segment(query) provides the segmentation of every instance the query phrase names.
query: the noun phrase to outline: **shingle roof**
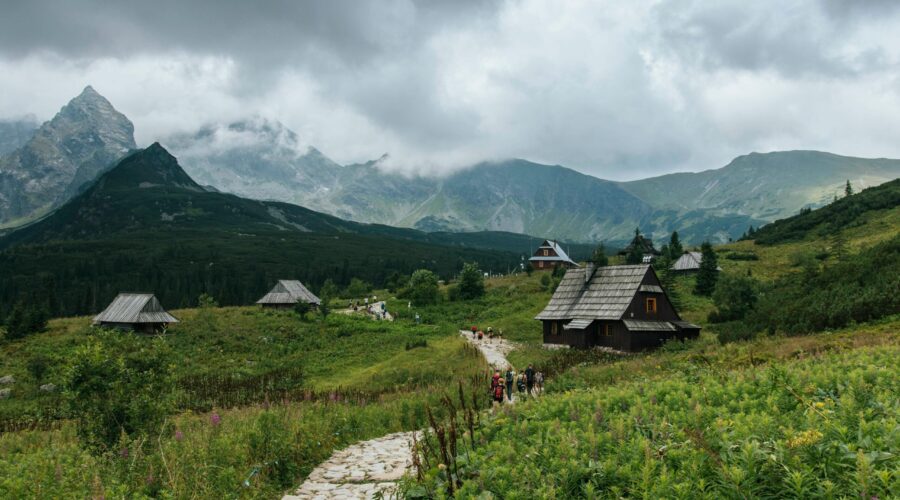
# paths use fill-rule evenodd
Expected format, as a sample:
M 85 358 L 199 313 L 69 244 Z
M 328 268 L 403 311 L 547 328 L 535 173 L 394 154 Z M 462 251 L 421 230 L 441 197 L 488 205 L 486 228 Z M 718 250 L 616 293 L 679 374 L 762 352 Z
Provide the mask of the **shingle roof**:
M 317 305 L 321 303 L 320 299 L 313 294 L 298 280 L 279 280 L 277 284 L 265 295 L 261 299 L 257 301 L 257 304 L 294 304 L 300 301 Z
M 588 327 L 594 320 L 588 319 L 575 319 L 565 324 L 563 327 L 566 330 L 570 330 L 574 329 L 578 330 L 582 330 Z
M 685 321 L 671 321 L 672 324 L 681 329 L 700 329 L 702 328 L 698 325 Z
M 617 320 L 621 318 L 637 292 L 644 277 L 650 268 L 650 265 L 623 265 L 596 268 L 589 266 L 583 269 L 571 269 L 564 276 L 547 306 L 535 319 L 541 320 L 593 319 Z
M 630 318 L 622 321 L 628 330 L 633 332 L 636 331 L 650 331 L 654 332 L 665 331 L 677 331 L 674 325 L 667 321 L 630 320 Z
M 674 271 L 690 271 L 699 270 L 702 259 L 702 252 L 687 252 L 677 259 L 670 269 Z M 718 272 L 722 270 L 721 267 L 717 267 Z
M 654 285 L 641 285 L 639 289 L 641 292 L 654 293 L 664 293 L 664 291 L 660 286 Z
M 166 312 L 153 294 L 129 293 L 120 293 L 103 312 L 94 317 L 93 322 L 98 323 L 126 323 L 130 324 L 143 323 L 178 323 L 177 319 Z
M 533 256 L 528 260 L 533 261 L 563 261 L 577 266 L 577 263 L 574 262 L 557 242 L 552 240 L 545 240 L 538 250 L 542 248 L 551 248 L 556 254 L 556 256 L 543 256 L 537 255 Z

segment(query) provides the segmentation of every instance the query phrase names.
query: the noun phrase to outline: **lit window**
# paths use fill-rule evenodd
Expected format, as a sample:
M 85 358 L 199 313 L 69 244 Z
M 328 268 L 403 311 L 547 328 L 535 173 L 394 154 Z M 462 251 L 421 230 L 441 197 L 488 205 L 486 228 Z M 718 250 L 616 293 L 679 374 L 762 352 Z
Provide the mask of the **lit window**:
M 647 298 L 646 301 L 646 312 L 649 313 L 656 313 L 657 309 L 657 305 L 656 300 L 655 298 Z
M 545 249 L 543 251 L 543 256 L 549 256 L 549 250 Z

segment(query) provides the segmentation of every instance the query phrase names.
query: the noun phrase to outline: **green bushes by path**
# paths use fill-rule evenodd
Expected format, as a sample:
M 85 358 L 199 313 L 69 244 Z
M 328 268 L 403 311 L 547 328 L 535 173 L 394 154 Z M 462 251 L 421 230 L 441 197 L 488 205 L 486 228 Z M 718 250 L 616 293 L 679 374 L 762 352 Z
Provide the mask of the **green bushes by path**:
M 896 362 L 900 349 L 896 345 L 825 354 L 800 361 L 723 372 L 699 364 L 689 371 L 662 371 L 600 388 L 550 395 L 536 402 L 507 406 L 482 422 L 471 445 L 464 441 L 457 464 L 459 482 L 454 489 L 458 498 L 472 498 L 490 491 L 496 498 L 746 498 L 750 497 L 835 498 L 842 496 L 889 498 L 897 492 L 900 412 L 900 366 Z M 441 499 L 448 493 L 449 469 L 436 467 L 427 470 L 421 486 L 428 495 Z

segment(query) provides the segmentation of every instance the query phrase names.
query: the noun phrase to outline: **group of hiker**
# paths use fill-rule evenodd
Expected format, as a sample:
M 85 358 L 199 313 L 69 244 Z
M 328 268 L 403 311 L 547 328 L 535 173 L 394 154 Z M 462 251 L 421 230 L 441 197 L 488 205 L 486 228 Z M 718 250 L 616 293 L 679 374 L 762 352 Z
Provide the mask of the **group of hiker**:
M 501 404 L 505 401 L 513 401 L 514 385 L 518 393 L 518 397 L 523 399 L 529 396 L 535 396 L 540 395 L 543 391 L 543 373 L 534 369 L 533 365 L 529 364 L 525 370 L 517 374 L 510 365 L 507 368 L 505 374 L 501 375 L 500 369 L 495 370 L 491 378 L 491 397 L 494 402 Z
M 389 319 L 389 314 L 386 309 L 386 304 L 383 300 L 380 304 L 377 300 L 377 296 L 372 296 L 372 301 L 370 306 L 370 297 L 365 297 L 362 303 L 357 299 L 355 303 L 351 300 L 348 305 L 348 309 L 349 309 L 355 312 L 364 308 L 365 312 L 370 315 L 379 320 L 385 319 Z
M 498 338 L 498 341 L 502 341 L 502 330 L 498 330 L 498 332 L 494 332 L 492 327 L 488 327 L 486 332 L 480 330 L 475 326 L 471 327 L 472 336 L 473 340 L 483 340 L 486 336 L 489 343 L 492 343 L 494 338 Z

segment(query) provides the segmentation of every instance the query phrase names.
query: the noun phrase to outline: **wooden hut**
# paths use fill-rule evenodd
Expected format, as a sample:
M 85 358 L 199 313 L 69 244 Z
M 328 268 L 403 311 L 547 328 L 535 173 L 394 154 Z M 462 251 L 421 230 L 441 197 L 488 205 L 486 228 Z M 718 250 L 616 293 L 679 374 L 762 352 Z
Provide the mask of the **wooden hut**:
M 256 302 L 264 307 L 277 308 L 292 308 L 299 302 L 305 302 L 316 308 L 321 303 L 320 299 L 309 291 L 299 280 L 279 280 L 275 286 L 265 295 Z
M 577 268 L 578 264 L 569 257 L 558 242 L 551 240 L 545 240 L 529 260 L 533 268 L 540 270 L 551 270 L 558 267 L 573 268 Z
M 535 319 L 542 321 L 544 343 L 584 348 L 603 346 L 621 351 L 632 352 L 657 348 L 667 340 L 675 338 L 681 340 L 699 337 L 700 327 L 682 320 L 664 291 L 656 274 L 651 266 L 643 264 L 601 267 L 596 268 L 592 265 L 567 271 L 547 306 Z
M 158 332 L 162 330 L 172 323 L 177 323 L 178 319 L 166 312 L 153 294 L 145 293 L 120 293 L 105 310 L 93 318 L 94 325 L 151 333 Z
M 654 246 L 652 239 L 648 238 L 637 232 L 629 245 L 617 253 L 620 255 L 626 255 L 632 252 L 636 246 L 646 263 L 653 260 L 656 257 L 660 255 L 660 253 Z
M 702 258 L 702 252 L 686 252 L 674 262 L 670 268 L 673 272 L 680 273 L 685 273 L 685 274 L 699 271 Z M 721 267 L 717 267 L 717 271 L 721 271 Z

